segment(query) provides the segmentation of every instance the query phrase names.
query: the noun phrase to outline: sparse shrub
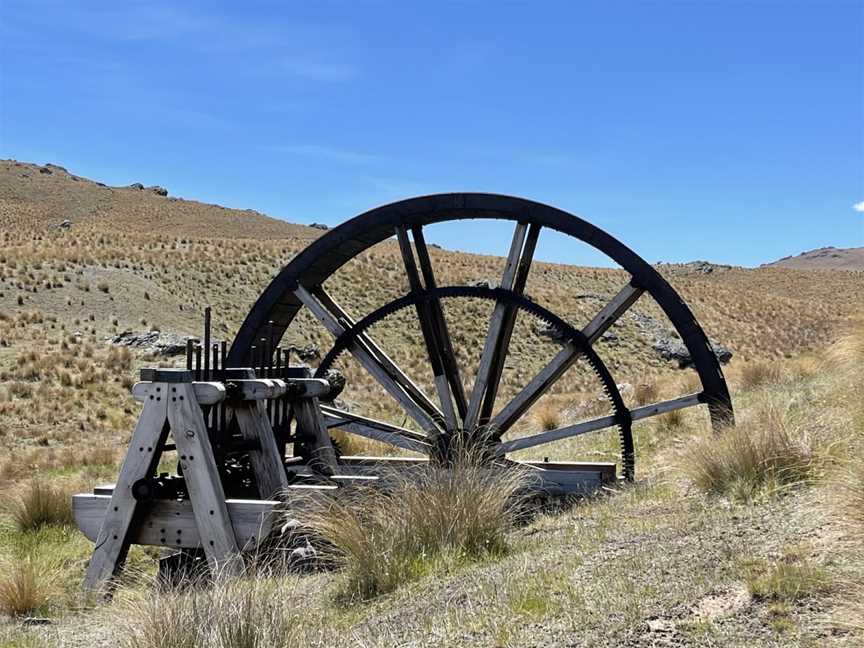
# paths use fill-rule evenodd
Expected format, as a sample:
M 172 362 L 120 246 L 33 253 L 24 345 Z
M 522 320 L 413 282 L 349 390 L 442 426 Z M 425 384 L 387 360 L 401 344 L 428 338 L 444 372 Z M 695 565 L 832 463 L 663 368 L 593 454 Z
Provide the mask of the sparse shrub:
M 482 463 L 475 452 L 463 452 L 448 469 L 427 465 L 393 477 L 389 488 L 361 487 L 351 491 L 343 491 L 336 497 L 323 496 L 312 500 L 303 517 L 303 522 L 332 547 L 330 558 L 345 571 L 345 583 L 339 594 L 342 600 L 366 599 L 391 591 L 404 582 L 417 578 L 440 563 L 473 561 L 506 553 L 508 548 L 507 533 L 515 521 L 526 477 L 523 472 L 508 468 L 493 468 Z
M 23 617 L 31 615 L 38 610 L 46 607 L 52 600 L 55 588 L 53 581 L 48 571 L 36 560 L 31 555 L 19 560 L 6 560 L 0 571 L 0 611 L 12 617 Z
M 31 481 L 13 500 L 9 506 L 12 518 L 17 528 L 21 531 L 34 531 L 44 526 L 51 525 L 68 525 L 74 522 L 71 504 L 71 493 L 66 490 L 52 486 L 40 481 Z

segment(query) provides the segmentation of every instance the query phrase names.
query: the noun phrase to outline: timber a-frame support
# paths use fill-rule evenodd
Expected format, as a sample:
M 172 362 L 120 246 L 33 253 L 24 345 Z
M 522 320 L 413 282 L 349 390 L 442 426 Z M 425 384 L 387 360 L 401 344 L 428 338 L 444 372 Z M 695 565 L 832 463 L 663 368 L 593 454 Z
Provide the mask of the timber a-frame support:
M 178 549 L 201 548 L 212 571 L 235 573 L 242 569 L 241 550 L 255 545 L 271 528 L 267 517 L 290 486 L 265 405 L 267 399 L 286 397 L 303 413 L 304 435 L 319 449 L 330 443 L 315 397 L 328 391 L 327 381 L 310 379 L 287 382 L 280 380 L 247 378 L 226 383 L 231 388 L 229 414 L 234 418 L 243 441 L 249 445 L 249 459 L 261 500 L 227 500 L 201 406 L 214 406 L 229 397 L 225 382 L 194 382 L 191 371 L 162 369 L 142 371 L 143 381 L 133 386 L 133 397 L 144 404 L 115 485 L 106 493 L 75 495 L 72 506 L 80 528 L 96 544 L 85 576 L 85 590 L 109 593 L 113 578 L 120 572 L 131 544 L 148 544 Z M 142 488 L 154 477 L 170 437 L 173 441 L 188 500 L 150 499 L 141 496 Z M 321 449 L 317 455 L 322 474 L 334 472 L 336 456 Z

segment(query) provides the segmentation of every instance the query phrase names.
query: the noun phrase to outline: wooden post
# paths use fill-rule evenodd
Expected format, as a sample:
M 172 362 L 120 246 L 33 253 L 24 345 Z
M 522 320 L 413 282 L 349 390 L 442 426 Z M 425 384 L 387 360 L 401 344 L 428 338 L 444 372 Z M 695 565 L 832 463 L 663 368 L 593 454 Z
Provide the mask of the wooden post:
M 305 443 L 310 449 L 310 456 L 309 467 L 319 473 L 329 476 L 335 473 L 337 464 L 334 450 L 321 410 L 317 397 L 306 397 L 295 400 L 293 404 L 298 424 L 298 435 L 302 435 Z
M 255 441 L 259 447 L 249 452 L 250 459 L 261 499 L 269 500 L 282 494 L 289 487 L 284 466 L 264 402 L 260 400 L 242 401 L 233 409 L 241 435 L 247 441 Z
M 155 384 L 153 392 L 145 402 L 144 407 L 132 436 L 129 448 L 123 462 L 109 506 L 102 523 L 95 544 L 95 548 L 85 575 L 84 588 L 89 591 L 107 590 L 111 580 L 121 569 L 130 545 L 131 527 L 138 503 L 132 493 L 132 486 L 137 480 L 150 477 L 155 470 L 162 452 L 166 436 L 167 403 L 166 392 L 167 384 Z
M 168 405 L 168 420 L 180 459 L 180 463 L 203 547 L 211 569 L 238 573 L 241 565 L 237 557 L 239 553 L 227 508 L 225 496 L 207 433 L 206 426 L 201 409 L 196 399 L 194 387 L 191 383 L 170 384 L 171 401 Z

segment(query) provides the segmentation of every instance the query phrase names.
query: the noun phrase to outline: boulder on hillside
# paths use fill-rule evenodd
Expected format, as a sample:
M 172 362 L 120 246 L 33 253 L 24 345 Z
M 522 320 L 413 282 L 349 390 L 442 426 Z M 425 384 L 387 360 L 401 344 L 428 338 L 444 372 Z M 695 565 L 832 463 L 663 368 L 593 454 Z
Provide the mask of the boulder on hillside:
M 141 183 L 134 183 L 128 186 L 129 189 L 139 190 L 143 190 L 145 186 Z
M 320 350 L 315 344 L 309 344 L 305 346 L 297 346 L 292 344 L 287 347 L 289 354 L 305 362 L 318 359 L 322 356 Z
M 665 360 L 677 362 L 679 368 L 686 368 L 692 366 L 692 357 L 677 332 L 673 329 L 669 328 L 649 315 L 633 311 L 629 316 L 636 324 L 641 333 L 652 339 L 652 348 Z M 729 348 L 715 340 L 709 338 L 709 342 L 720 363 L 725 364 L 731 360 L 733 353 Z
M 170 333 L 165 333 L 158 331 L 135 332 L 129 329 L 109 338 L 111 343 L 120 346 L 125 346 L 156 355 L 167 356 L 181 355 L 185 353 L 188 336 L 182 336 Z
M 325 224 L 314 222 L 309 225 L 309 227 L 321 230 L 328 230 L 329 226 Z
M 163 187 L 157 185 L 155 186 L 147 187 L 147 190 L 152 192 L 158 195 L 163 197 L 168 195 L 168 190 Z

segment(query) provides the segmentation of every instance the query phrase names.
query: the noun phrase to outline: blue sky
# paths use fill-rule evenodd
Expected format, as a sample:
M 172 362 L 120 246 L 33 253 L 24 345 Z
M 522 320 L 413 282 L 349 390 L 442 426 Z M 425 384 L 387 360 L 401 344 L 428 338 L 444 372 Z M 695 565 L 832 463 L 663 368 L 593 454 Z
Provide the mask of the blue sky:
M 174 195 L 260 211 L 293 221 L 335 224 L 376 205 L 419 194 L 459 190 L 489 191 L 525 196 L 567 209 L 612 232 L 650 261 L 705 259 L 748 266 L 823 245 L 864 246 L 864 190 L 864 2 L 429 2 L 55 2 L 0 0 L 0 156 L 53 164 L 110 184 L 162 184 Z M 480 227 L 469 237 L 461 226 L 437 228 L 430 238 L 448 247 L 505 254 L 509 230 Z M 591 252 L 550 237 L 541 256 L 553 261 L 601 263 Z

